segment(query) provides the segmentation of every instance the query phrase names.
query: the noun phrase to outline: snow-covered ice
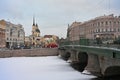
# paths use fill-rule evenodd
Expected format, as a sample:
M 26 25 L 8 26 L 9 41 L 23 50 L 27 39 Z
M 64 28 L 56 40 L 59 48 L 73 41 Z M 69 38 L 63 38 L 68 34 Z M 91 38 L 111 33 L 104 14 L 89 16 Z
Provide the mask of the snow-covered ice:
M 0 80 L 89 80 L 93 78 L 95 78 L 95 76 L 91 75 L 86 75 L 79 72 L 75 70 L 65 61 L 56 56 L 50 56 L 48 57 L 20 57 L 4 58 L 0 58 Z

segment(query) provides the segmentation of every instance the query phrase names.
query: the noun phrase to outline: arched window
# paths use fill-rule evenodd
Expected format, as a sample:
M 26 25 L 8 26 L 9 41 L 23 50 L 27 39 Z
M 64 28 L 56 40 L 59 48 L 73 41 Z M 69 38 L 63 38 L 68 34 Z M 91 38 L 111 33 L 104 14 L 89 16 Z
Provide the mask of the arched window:
M 114 28 L 114 32 L 116 32 L 116 28 Z
M 103 25 L 103 22 L 101 22 L 101 25 Z
M 111 21 L 109 23 L 111 26 Z
M 108 31 L 106 28 L 106 33 Z
M 107 20 L 105 24 L 108 25 L 108 24 Z
M 120 32 L 120 29 L 118 27 L 118 32 Z
M 33 36 L 33 41 L 35 39 Z

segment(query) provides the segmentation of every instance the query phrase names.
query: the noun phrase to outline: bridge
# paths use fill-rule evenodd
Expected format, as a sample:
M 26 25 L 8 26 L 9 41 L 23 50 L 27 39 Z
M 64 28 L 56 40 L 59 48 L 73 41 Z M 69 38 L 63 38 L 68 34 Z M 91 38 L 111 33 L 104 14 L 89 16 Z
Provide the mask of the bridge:
M 91 73 L 95 73 L 95 75 L 100 76 L 109 76 L 120 75 L 120 49 L 107 47 L 97 46 L 93 46 L 77 45 L 64 45 L 60 47 L 59 50 L 59 54 L 66 60 L 70 60 L 71 64 L 80 69 L 81 72 L 85 69 L 91 72 Z

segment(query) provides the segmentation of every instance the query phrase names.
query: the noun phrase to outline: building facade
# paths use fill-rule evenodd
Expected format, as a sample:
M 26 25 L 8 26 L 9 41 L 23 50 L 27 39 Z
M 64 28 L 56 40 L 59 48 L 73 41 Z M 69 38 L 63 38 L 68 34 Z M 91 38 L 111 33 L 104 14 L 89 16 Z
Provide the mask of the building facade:
M 77 21 L 73 22 L 70 26 L 68 24 L 67 36 L 71 42 L 72 41 L 79 40 L 79 37 L 80 35 L 79 36 L 80 28 L 79 26 L 81 25 L 81 22 L 75 22 Z
M 72 22 L 74 23 L 70 26 L 68 28 L 69 34 L 68 32 L 69 37 L 68 35 L 70 41 L 78 40 L 82 38 L 90 39 L 94 39 L 99 38 L 104 42 L 110 40 L 108 41 L 112 40 L 111 41 L 115 40 L 115 39 L 120 37 L 120 16 L 115 16 L 112 14 L 110 15 L 106 15 L 98 17 L 88 21 L 82 23 L 80 22 Z
M 2 21 L 0 21 L 0 48 L 5 48 L 6 44 L 5 39 L 5 23 Z
M 47 48 L 45 47 L 49 48 L 53 48 L 58 47 L 58 40 L 59 40 L 58 36 L 54 35 L 43 35 L 45 36 L 41 38 L 41 43 L 42 47 L 44 47 Z
M 32 40 L 29 36 L 25 36 L 25 47 L 29 47 L 32 46 L 32 42 L 31 44 Z
M 4 21 L 6 20 L 2 20 L 0 21 L 4 22 L 5 30 L 5 37 L 6 47 L 9 48 L 13 48 L 17 47 L 24 46 L 24 42 L 25 34 L 24 29 L 21 24 L 17 24 L 17 25 L 10 22 Z

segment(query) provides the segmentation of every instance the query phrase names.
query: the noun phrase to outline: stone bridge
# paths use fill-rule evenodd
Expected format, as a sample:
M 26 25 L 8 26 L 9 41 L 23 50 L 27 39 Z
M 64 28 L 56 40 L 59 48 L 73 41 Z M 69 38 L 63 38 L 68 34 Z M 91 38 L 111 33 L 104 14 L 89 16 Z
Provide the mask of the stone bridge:
M 68 46 L 60 47 L 59 50 L 59 54 L 66 60 L 70 59 L 69 60 L 71 61 L 71 64 L 75 65 L 79 68 L 81 72 L 85 69 L 86 69 L 92 73 L 93 73 L 98 76 L 109 76 L 120 75 L 120 50 L 118 49 L 109 48 L 101 47 L 86 46 L 78 45 L 80 46 L 76 45 L 77 46 L 73 45 L 75 46 Z
M 0 51 L 0 58 L 11 57 L 27 57 L 40 56 L 53 56 L 58 55 L 58 49 L 56 48 L 38 48 L 36 49 L 25 49 L 11 50 L 4 50 Z

